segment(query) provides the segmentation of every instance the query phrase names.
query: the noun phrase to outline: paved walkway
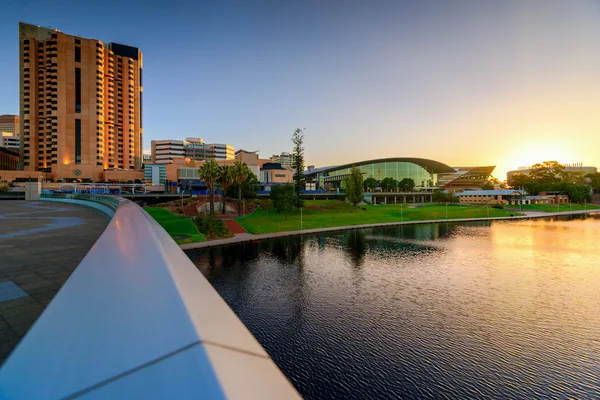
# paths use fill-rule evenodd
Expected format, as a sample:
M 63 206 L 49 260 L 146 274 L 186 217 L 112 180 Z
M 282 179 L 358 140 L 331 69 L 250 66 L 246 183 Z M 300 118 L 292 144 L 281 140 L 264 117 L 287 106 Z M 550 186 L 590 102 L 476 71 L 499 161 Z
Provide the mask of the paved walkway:
M 258 241 L 276 238 L 338 231 L 359 229 L 405 225 L 425 224 L 451 222 L 462 222 L 504 220 L 520 220 L 536 218 L 546 218 L 556 216 L 573 215 L 591 213 L 600 213 L 600 209 L 595 210 L 547 213 L 543 212 L 529 211 L 523 211 L 524 216 L 504 217 L 480 218 L 446 219 L 396 222 L 343 226 L 282 232 L 254 235 L 247 233 L 228 238 L 195 243 L 183 244 L 179 246 L 184 251 L 189 250 L 213 247 L 247 242 Z
M 225 219 L 227 220 L 223 220 L 226 225 L 229 229 L 234 235 L 246 234 L 248 233 L 236 220 L 232 219 Z
M 82 206 L 61 203 L 10 201 L 2 200 L 0 204 L 0 365 L 38 317 L 108 225 L 109 217 L 97 210 Z

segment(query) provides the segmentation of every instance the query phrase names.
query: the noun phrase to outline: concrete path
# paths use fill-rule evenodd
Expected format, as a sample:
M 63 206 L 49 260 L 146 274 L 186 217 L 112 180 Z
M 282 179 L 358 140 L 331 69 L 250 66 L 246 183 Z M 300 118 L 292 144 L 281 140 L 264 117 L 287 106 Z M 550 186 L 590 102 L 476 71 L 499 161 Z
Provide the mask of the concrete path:
M 296 236 L 321 233 L 348 230 L 393 226 L 437 223 L 456 222 L 490 221 L 499 220 L 522 220 L 536 218 L 546 218 L 556 216 L 572 215 L 592 213 L 600 213 L 600 209 L 594 210 L 550 213 L 531 211 L 523 211 L 524 216 L 483 218 L 446 219 L 440 220 L 424 220 L 418 221 L 396 222 L 344 226 L 302 230 L 253 235 L 248 233 L 237 235 L 231 238 L 221 239 L 195 243 L 183 244 L 179 246 L 183 251 L 213 247 L 271 239 L 283 237 Z
M 0 364 L 5 359 L 52 299 L 108 225 L 109 217 L 101 212 L 91 208 L 70 204 L 42 202 L 8 201 L 0 201 Z

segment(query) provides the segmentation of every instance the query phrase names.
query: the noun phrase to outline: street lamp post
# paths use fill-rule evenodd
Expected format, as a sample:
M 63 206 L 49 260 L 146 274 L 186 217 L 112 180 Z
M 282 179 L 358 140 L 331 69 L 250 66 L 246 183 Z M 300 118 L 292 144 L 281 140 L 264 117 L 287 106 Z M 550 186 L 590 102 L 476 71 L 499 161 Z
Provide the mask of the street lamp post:
M 401 203 L 401 222 L 403 222 L 403 203 Z
M 300 208 L 301 220 L 301 230 L 303 230 L 303 210 L 304 209 Z
M 445 205 L 446 213 L 446 219 L 448 219 L 448 204 L 446 201 Z
M 557 202 L 557 212 L 560 212 L 560 201 L 561 203 L 560 197 L 562 193 L 561 191 L 556 198 Z

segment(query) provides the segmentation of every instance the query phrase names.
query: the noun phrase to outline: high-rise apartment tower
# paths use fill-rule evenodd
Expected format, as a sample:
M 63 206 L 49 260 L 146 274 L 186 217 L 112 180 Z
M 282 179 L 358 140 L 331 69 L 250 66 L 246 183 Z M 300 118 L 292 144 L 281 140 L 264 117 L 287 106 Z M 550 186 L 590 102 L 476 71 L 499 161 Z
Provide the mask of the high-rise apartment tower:
M 142 54 L 138 48 L 64 34 L 58 30 L 20 23 L 19 28 L 20 61 L 21 159 L 20 168 L 31 171 L 50 168 L 56 178 L 83 178 L 98 179 L 104 169 L 136 169 L 141 167 L 143 135 L 142 120 Z

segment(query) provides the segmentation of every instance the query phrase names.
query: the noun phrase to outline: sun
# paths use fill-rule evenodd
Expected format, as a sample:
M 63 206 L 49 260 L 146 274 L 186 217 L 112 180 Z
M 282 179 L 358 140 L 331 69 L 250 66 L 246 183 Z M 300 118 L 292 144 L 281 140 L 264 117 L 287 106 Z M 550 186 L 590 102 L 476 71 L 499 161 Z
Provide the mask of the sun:
M 527 143 L 523 143 L 513 150 L 511 156 L 515 164 L 515 168 L 528 166 L 545 161 L 557 161 L 562 164 L 580 162 L 579 158 L 570 144 L 565 141 L 559 143 L 553 140 L 549 141 L 545 141 L 540 138 L 540 140 L 528 140 Z

